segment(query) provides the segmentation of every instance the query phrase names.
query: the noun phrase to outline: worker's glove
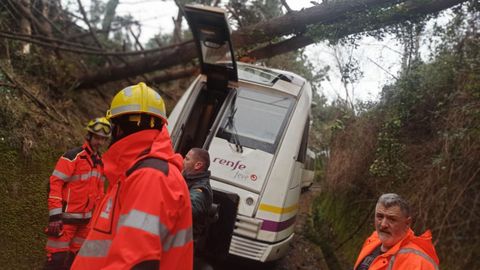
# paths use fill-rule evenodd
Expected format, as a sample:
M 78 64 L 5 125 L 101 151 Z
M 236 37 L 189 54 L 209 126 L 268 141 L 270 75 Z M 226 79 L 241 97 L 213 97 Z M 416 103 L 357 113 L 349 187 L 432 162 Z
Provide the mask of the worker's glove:
M 56 237 L 60 237 L 63 233 L 63 222 L 60 220 L 56 220 L 58 221 L 53 221 L 49 222 L 48 226 L 46 230 L 46 234 L 50 236 Z

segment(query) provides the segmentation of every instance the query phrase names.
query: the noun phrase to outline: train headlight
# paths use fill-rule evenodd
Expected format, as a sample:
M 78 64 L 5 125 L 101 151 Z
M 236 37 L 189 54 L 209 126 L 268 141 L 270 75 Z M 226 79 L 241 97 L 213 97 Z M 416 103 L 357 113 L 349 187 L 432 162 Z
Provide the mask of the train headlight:
M 250 206 L 251 205 L 254 203 L 254 199 L 251 197 L 247 197 L 246 200 L 246 204 Z

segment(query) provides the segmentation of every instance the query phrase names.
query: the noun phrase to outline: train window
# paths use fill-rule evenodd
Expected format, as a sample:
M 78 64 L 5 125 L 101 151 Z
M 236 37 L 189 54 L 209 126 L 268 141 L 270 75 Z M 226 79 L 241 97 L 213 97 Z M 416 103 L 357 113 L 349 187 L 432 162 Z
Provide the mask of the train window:
M 211 64 L 215 64 L 219 61 L 227 61 L 231 59 L 229 43 L 228 42 L 218 43 L 210 41 L 204 41 L 201 45 L 203 59 L 204 63 Z
M 241 79 L 261 84 L 266 85 L 272 86 L 275 82 L 276 78 L 278 77 L 278 73 L 268 72 L 254 67 L 246 66 L 240 66 L 242 65 L 238 66 L 238 75 Z
M 297 158 L 297 161 L 304 163 L 306 159 L 307 146 L 308 142 L 309 129 L 310 117 L 308 117 L 308 118 L 305 125 L 301 143 L 299 151 Z
M 273 154 L 284 130 L 288 117 L 292 110 L 295 99 L 291 96 L 277 93 L 263 92 L 256 91 L 246 88 L 239 88 L 236 100 L 231 109 L 231 112 L 226 114 L 223 120 L 217 136 L 226 139 L 230 142 L 249 148 L 262 150 Z

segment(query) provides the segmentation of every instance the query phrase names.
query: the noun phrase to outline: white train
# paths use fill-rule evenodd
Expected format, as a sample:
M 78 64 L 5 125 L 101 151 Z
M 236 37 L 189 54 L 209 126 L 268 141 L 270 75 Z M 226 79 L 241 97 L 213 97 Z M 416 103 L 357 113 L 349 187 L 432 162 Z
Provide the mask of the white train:
M 208 243 L 208 250 L 218 256 L 227 253 L 263 262 L 278 259 L 285 255 L 294 233 L 294 224 L 297 216 L 304 164 L 307 157 L 307 146 L 309 127 L 309 119 L 312 96 L 311 86 L 305 79 L 291 72 L 235 62 L 230 41 L 230 32 L 223 9 L 186 6 L 185 13 L 198 47 L 202 72 L 191 85 L 179 101 L 169 117 L 169 129 L 175 150 L 184 155 L 193 147 L 202 147 L 209 150 L 211 161 L 211 184 L 214 191 L 214 201 L 220 204 L 220 217 L 218 223 L 213 225 Z M 224 59 L 227 54 L 231 59 Z

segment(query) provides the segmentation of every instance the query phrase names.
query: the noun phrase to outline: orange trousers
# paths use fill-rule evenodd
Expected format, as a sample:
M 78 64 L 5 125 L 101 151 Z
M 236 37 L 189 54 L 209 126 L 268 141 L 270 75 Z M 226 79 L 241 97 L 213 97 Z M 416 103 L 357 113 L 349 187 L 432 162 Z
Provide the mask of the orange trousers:
M 88 224 L 63 224 L 63 234 L 59 237 L 55 237 L 49 236 L 46 245 L 47 257 L 53 253 L 63 252 L 68 251 L 74 253 L 78 252 L 86 237 L 88 233 Z

